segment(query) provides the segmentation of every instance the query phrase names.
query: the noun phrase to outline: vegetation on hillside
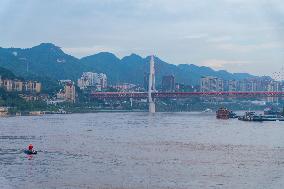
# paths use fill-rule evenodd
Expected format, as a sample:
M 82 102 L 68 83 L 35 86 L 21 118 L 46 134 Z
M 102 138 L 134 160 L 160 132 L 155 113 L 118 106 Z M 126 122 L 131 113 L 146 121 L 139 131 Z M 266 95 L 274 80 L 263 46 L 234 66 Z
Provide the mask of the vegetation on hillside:
M 135 54 L 120 59 L 113 54 L 108 52 L 104 52 L 78 59 L 63 52 L 60 48 L 53 44 L 49 43 L 41 43 L 43 44 L 27 49 L 13 48 L 0 48 L 0 66 L 9 69 L 19 76 L 23 76 L 29 74 L 44 76 L 49 78 L 58 80 L 63 79 L 71 79 L 76 81 L 81 75 L 85 71 L 100 72 L 107 74 L 109 83 L 114 84 L 124 82 L 136 84 L 143 84 L 145 73 L 149 72 L 149 57 L 143 58 Z M 185 64 L 178 65 L 170 64 L 156 57 L 155 56 L 156 79 L 157 83 L 160 83 L 162 76 L 171 74 L 175 75 L 177 83 L 181 83 L 195 85 L 199 83 L 199 79 L 203 76 L 215 76 L 226 80 L 230 79 L 234 79 L 238 80 L 246 78 L 251 78 L 256 77 L 246 73 L 238 74 L 233 74 L 223 70 L 219 71 L 216 71 L 208 67 Z

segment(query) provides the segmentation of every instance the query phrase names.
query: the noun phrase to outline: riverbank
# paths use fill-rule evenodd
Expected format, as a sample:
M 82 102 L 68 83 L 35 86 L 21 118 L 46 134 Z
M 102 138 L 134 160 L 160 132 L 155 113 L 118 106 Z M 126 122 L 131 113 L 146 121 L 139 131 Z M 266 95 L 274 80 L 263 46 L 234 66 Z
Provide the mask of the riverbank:
M 9 113 L 9 112 L 1 114 L 0 117 L 6 117 L 23 116 L 37 116 L 50 115 L 75 114 L 80 114 L 97 113 L 119 113 L 136 112 L 149 112 L 145 110 L 113 110 L 101 109 L 101 110 L 83 111 L 65 112 L 59 112 L 41 111 L 34 111 L 26 112 L 28 111 L 23 112 Z

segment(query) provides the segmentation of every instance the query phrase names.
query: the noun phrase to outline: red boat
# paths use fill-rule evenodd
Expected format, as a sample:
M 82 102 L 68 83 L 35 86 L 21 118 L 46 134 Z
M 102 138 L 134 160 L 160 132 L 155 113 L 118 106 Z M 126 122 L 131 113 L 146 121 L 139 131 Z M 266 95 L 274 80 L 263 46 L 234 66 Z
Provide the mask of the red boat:
M 221 108 L 217 110 L 216 113 L 216 118 L 219 119 L 229 119 L 230 117 L 231 111 L 226 108 Z

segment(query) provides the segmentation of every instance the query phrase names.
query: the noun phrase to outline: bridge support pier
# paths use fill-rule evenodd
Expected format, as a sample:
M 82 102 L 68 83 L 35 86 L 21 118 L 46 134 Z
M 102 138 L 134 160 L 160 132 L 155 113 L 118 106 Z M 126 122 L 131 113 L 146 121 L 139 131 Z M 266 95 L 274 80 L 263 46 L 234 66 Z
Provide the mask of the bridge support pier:
M 151 113 L 155 113 L 155 103 L 153 98 L 152 95 L 153 92 L 156 92 L 155 87 L 155 74 L 154 61 L 154 57 L 152 54 L 150 61 L 150 70 L 149 77 L 148 94 L 148 98 L 149 112 Z
M 153 102 L 149 102 L 149 113 L 155 113 L 156 112 L 155 108 L 156 110 L 155 106 L 155 102 L 151 101 Z

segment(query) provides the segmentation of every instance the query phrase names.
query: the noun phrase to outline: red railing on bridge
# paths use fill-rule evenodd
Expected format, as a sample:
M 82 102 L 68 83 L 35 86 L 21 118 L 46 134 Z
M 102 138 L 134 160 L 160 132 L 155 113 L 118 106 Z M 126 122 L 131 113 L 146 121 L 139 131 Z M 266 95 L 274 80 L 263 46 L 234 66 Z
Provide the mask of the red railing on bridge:
M 233 97 L 238 98 L 238 97 L 242 98 L 257 97 L 284 97 L 284 92 L 267 91 L 247 92 L 235 92 L 225 91 L 222 91 L 218 92 L 158 92 L 152 93 L 152 97 L 155 98 L 180 98 L 201 97 Z M 91 95 L 95 98 L 101 98 L 99 99 L 106 98 L 147 98 L 149 93 L 145 92 L 96 92 Z

